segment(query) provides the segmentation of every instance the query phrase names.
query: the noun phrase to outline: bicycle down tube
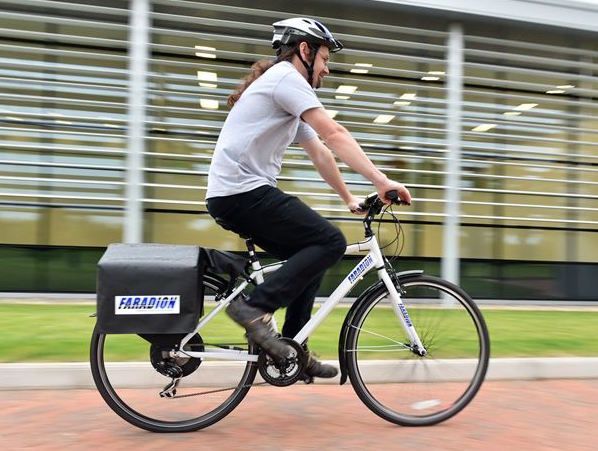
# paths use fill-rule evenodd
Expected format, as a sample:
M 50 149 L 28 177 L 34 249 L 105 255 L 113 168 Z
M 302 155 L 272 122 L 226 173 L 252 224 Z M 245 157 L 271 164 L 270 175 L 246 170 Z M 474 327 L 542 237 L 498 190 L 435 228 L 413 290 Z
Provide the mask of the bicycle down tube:
M 343 299 L 353 286 L 360 282 L 363 277 L 373 269 L 377 270 L 379 279 L 383 281 L 390 294 L 394 310 L 401 324 L 411 340 L 412 344 L 417 345 L 419 350 L 424 350 L 423 344 L 418 336 L 398 293 L 386 270 L 384 260 L 375 235 L 364 241 L 348 246 L 345 255 L 365 251 L 369 251 L 363 259 L 350 271 L 348 275 L 312 317 L 308 323 L 304 326 L 294 338 L 296 342 L 303 343 L 315 330 L 339 302 Z

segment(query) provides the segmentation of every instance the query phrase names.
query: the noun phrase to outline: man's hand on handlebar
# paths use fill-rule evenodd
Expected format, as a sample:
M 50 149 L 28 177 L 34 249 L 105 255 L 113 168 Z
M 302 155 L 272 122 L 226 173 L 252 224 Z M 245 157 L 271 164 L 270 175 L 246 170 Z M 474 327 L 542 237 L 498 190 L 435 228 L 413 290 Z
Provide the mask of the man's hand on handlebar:
M 402 204 L 411 205 L 404 200 L 405 197 L 411 201 L 410 193 L 403 185 L 399 184 L 402 188 L 401 192 L 399 189 L 386 191 L 384 194 L 384 198 L 386 202 L 382 200 L 377 192 L 374 192 L 367 196 L 361 203 L 356 197 L 352 196 L 350 200 L 347 204 L 352 213 L 360 215 L 366 214 L 373 205 L 378 202 L 379 207 L 377 211 L 379 212 L 382 205 L 385 204 L 395 204 L 399 205 Z
M 351 212 L 357 215 L 363 215 L 367 213 L 367 209 L 362 208 L 362 207 L 360 199 L 354 196 L 351 196 L 351 200 L 346 204 Z
M 378 193 L 379 198 L 386 204 L 390 204 L 394 201 L 385 194 L 391 191 L 396 191 L 402 204 L 411 205 L 411 195 L 408 189 L 401 183 L 387 179 L 384 182 L 376 184 L 376 189 Z
M 393 203 L 411 205 L 411 195 L 408 189 L 403 184 L 387 179 L 386 180 L 375 185 L 379 199 L 386 205 Z M 351 195 L 350 199 L 346 203 L 350 211 L 355 214 L 360 215 L 366 214 L 370 206 L 377 196 L 373 193 L 364 200 L 362 201 L 356 197 Z

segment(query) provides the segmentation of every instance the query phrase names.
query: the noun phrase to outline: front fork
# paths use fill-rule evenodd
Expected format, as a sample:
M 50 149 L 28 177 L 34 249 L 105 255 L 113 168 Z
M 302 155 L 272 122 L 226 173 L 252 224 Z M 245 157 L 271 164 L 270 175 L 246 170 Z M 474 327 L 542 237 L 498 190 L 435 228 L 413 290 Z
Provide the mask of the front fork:
M 420 339 L 411 320 L 400 294 L 388 273 L 386 268 L 378 270 L 379 276 L 384 283 L 390 294 L 390 300 L 394 311 L 410 341 L 410 347 L 412 352 L 422 357 L 426 355 L 427 351 Z

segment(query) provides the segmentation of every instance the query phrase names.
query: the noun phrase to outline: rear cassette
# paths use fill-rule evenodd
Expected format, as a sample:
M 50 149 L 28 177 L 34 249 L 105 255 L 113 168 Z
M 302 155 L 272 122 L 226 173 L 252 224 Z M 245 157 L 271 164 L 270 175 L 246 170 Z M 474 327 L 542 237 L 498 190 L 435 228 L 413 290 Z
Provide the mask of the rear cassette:
M 182 355 L 176 358 L 171 357 L 170 352 L 175 349 L 171 346 L 153 343 L 150 348 L 150 360 L 153 367 L 161 374 L 168 377 L 177 378 L 188 376 L 194 372 L 200 365 L 202 360 L 198 358 L 193 358 Z M 183 350 L 200 352 L 204 350 L 203 341 L 200 335 L 196 333 L 185 346 Z

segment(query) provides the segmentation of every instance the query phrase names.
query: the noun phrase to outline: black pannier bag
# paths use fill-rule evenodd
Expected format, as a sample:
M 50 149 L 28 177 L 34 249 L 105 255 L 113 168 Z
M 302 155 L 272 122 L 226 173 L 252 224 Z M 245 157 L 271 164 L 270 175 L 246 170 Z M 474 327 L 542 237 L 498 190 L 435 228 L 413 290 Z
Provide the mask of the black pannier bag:
M 98 263 L 97 284 L 97 322 L 101 333 L 170 334 L 187 334 L 194 330 L 200 317 L 203 313 L 203 287 L 202 278 L 204 269 L 201 248 L 197 246 L 185 245 L 139 244 L 110 244 Z

